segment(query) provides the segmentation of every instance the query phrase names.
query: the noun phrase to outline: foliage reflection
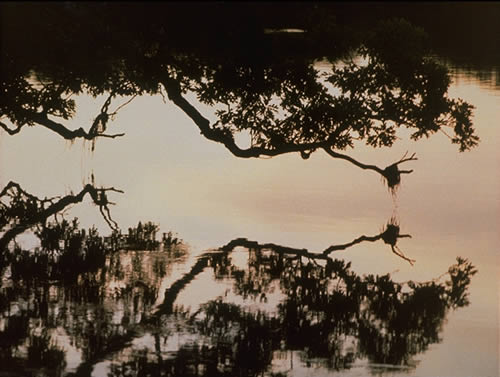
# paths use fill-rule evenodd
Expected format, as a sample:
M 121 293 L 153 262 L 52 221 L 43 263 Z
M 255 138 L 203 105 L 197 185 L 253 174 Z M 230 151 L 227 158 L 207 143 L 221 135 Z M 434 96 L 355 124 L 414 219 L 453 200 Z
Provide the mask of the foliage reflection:
M 293 366 L 293 355 L 298 355 L 297 363 L 337 370 L 348 368 L 358 360 L 367 359 L 374 364 L 413 365 L 413 357 L 440 340 L 439 334 L 449 310 L 468 305 L 468 285 L 476 270 L 468 260 L 460 258 L 440 277 L 428 282 L 397 282 L 388 274 L 380 276 L 356 274 L 350 264 L 328 256 L 332 251 L 345 249 L 359 242 L 382 240 L 392 246 L 383 236 L 389 227 L 376 237 L 361 236 L 351 243 L 331 246 L 321 254 L 284 246 L 237 239 L 218 249 L 201 255 L 186 273 L 175 281 L 170 277 L 175 266 L 186 261 L 186 246 L 170 233 L 156 242 L 157 225 L 150 223 L 140 223 L 125 235 L 115 232 L 110 237 L 101 237 L 95 229 L 82 230 L 75 221 L 47 222 L 37 233 L 41 246 L 28 252 L 17 245 L 2 254 L 2 285 L 0 289 L 0 363 L 10 372 L 24 373 L 26 366 L 57 376 L 65 371 L 80 375 L 91 375 L 94 366 L 101 361 L 109 360 L 108 375 L 163 376 L 249 376 L 286 374 L 286 369 Z M 198 287 L 203 275 L 211 277 L 204 288 L 205 297 L 193 308 L 184 304 L 180 293 Z M 209 296 L 221 284 L 225 289 L 225 295 Z M 79 355 L 76 359 L 68 354 L 68 350 Z M 137 245 L 151 247 L 137 250 Z

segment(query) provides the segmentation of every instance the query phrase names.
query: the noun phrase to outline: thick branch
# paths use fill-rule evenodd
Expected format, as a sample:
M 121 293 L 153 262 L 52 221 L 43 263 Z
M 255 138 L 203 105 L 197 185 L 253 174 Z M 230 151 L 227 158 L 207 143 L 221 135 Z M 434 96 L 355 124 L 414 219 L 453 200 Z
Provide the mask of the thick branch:
M 348 249 L 348 248 L 365 241 L 375 242 L 383 238 L 383 233 L 375 236 L 367 236 L 363 235 L 348 243 L 337 245 L 332 245 L 320 253 L 309 252 L 307 249 L 301 249 L 288 247 L 271 243 L 260 244 L 255 241 L 251 241 L 244 238 L 240 238 L 233 240 L 221 248 L 220 250 L 229 251 L 239 246 L 257 250 L 267 249 L 271 249 L 276 252 L 286 254 L 290 254 L 313 259 L 331 259 L 329 254 L 335 251 L 344 250 Z
M 143 333 L 145 327 L 151 325 L 159 326 L 156 322 L 160 319 L 162 315 L 170 315 L 173 311 L 173 305 L 179 294 L 188 284 L 208 266 L 210 257 L 215 253 L 208 253 L 199 257 L 198 261 L 194 264 L 190 271 L 183 275 L 183 277 L 173 283 L 166 291 L 163 303 L 159 305 L 157 311 L 150 316 L 144 316 L 140 323 L 132 327 L 121 337 L 116 339 L 102 349 L 100 353 L 80 364 L 75 372 L 74 376 L 91 376 L 94 365 L 103 360 L 109 359 L 111 355 L 122 350 L 129 345 L 132 341 Z
M 374 165 L 367 165 L 362 163 L 347 155 L 342 154 L 334 151 L 330 148 L 323 148 L 327 154 L 329 154 L 331 157 L 343 159 L 348 161 L 364 170 L 372 170 L 382 175 L 384 175 L 384 170 Z
M 236 143 L 233 136 L 230 131 L 212 128 L 208 119 L 203 116 L 200 112 L 183 97 L 178 82 L 169 78 L 164 78 L 162 83 L 170 100 L 190 117 L 198 127 L 202 135 L 210 140 L 221 143 L 235 156 L 245 158 L 253 158 L 261 156 L 275 156 L 286 153 L 299 152 L 306 156 L 313 150 L 321 148 L 325 150 L 331 157 L 343 159 L 365 170 L 372 170 L 380 174 L 387 180 L 389 187 L 393 187 L 400 183 L 400 174 L 405 173 L 411 173 L 413 170 L 399 170 L 397 166 L 400 163 L 416 159 L 414 154 L 409 158 L 404 158 L 406 155 L 399 161 L 390 165 L 384 169 L 374 165 L 368 165 L 360 162 L 349 156 L 333 151 L 332 147 L 335 143 L 335 137 L 333 136 L 323 141 L 298 144 L 283 144 L 278 147 L 271 149 L 263 147 L 255 146 L 245 149 L 240 148 Z
M 344 250 L 355 245 L 366 241 L 373 242 L 383 239 L 385 243 L 389 243 L 394 253 L 404 259 L 411 263 L 415 261 L 404 256 L 402 252 L 398 249 L 399 253 L 394 251 L 396 239 L 401 238 L 412 237 L 409 235 L 399 235 L 399 227 L 389 225 L 385 231 L 375 236 L 367 236 L 363 235 L 346 244 L 334 245 L 330 246 L 320 253 L 309 252 L 307 249 L 301 249 L 288 247 L 271 243 L 260 244 L 255 241 L 251 241 L 245 238 L 238 238 L 231 241 L 219 249 L 228 252 L 232 250 L 236 247 L 244 247 L 250 249 L 260 250 L 265 249 L 270 249 L 276 252 L 286 254 L 291 254 L 313 259 L 330 259 L 329 254 L 335 251 Z
M 270 249 L 276 252 L 286 254 L 292 254 L 309 258 L 318 259 L 327 259 L 327 256 L 322 254 L 308 252 L 307 249 L 303 249 L 293 248 L 272 243 L 259 244 L 258 242 L 254 241 L 247 240 L 246 238 L 238 238 L 231 241 L 227 244 L 221 247 L 220 250 L 229 251 L 233 250 L 236 247 L 244 247 L 250 249 L 262 250 L 263 249 Z
M 271 149 L 263 147 L 252 147 L 245 149 L 240 148 L 236 143 L 231 133 L 228 131 L 217 129 L 210 127 L 210 122 L 193 106 L 183 97 L 178 83 L 174 79 L 167 78 L 161 81 L 166 90 L 169 99 L 189 116 L 199 128 L 202 135 L 208 139 L 223 144 L 235 156 L 243 158 L 255 158 L 261 156 L 276 156 L 282 154 L 296 152 L 303 152 L 333 145 L 332 140 L 299 144 L 282 144 L 279 148 Z
M 108 135 L 108 134 L 87 132 L 81 127 L 76 130 L 71 130 L 67 128 L 63 125 L 52 120 L 48 118 L 46 114 L 40 113 L 31 114 L 31 119 L 37 123 L 57 133 L 67 140 L 72 140 L 76 138 L 82 138 L 88 140 L 93 140 L 97 137 L 103 137 L 114 138 L 124 136 L 124 133 Z
M 189 271 L 171 285 L 166 291 L 163 303 L 159 305 L 156 311 L 150 317 L 144 317 L 140 324 L 133 327 L 121 340 L 121 347 L 111 344 L 102 351 L 99 356 L 86 361 L 78 367 L 76 375 L 90 375 L 95 364 L 100 361 L 108 358 L 111 354 L 119 351 L 126 347 L 131 341 L 141 333 L 140 329 L 144 326 L 154 324 L 164 315 L 169 315 L 173 313 L 174 303 L 181 291 L 201 273 L 209 266 L 209 261 L 218 252 L 209 252 L 200 256 L 196 262 Z M 232 252 L 237 247 L 243 247 L 256 250 L 271 249 L 276 252 L 284 254 L 291 254 L 316 260 L 318 259 L 325 260 L 331 259 L 328 254 L 336 250 L 343 250 L 355 244 L 365 241 L 373 242 L 383 238 L 387 231 L 372 237 L 366 236 L 362 236 L 347 244 L 331 246 L 321 253 L 312 253 L 307 251 L 307 249 L 300 249 L 288 247 L 271 243 L 260 244 L 255 241 L 251 241 L 245 238 L 238 238 L 231 241 L 218 249 L 220 254 L 224 254 Z M 399 237 L 407 237 L 410 235 L 402 235 Z M 405 256 L 401 257 L 408 260 Z
M 199 257 L 197 262 L 193 266 L 189 272 L 188 272 L 181 278 L 171 285 L 171 287 L 167 289 L 165 293 L 165 297 L 163 303 L 159 305 L 158 309 L 148 321 L 158 318 L 162 315 L 167 315 L 172 314 L 173 310 L 173 305 L 179 293 L 199 274 L 208 266 L 209 258 L 215 254 L 205 254 Z
M 322 252 L 323 255 L 328 255 L 333 252 L 335 251 L 344 250 L 355 245 L 366 241 L 371 242 L 375 242 L 382 238 L 381 234 L 374 236 L 367 236 L 363 235 L 359 237 L 348 243 L 339 245 L 333 245 L 329 247 Z

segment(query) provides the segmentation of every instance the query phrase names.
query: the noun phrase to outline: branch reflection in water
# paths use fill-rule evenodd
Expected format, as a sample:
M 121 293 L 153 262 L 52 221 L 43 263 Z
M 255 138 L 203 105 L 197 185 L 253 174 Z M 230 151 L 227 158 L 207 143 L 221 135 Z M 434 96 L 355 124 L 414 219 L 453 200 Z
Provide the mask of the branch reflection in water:
M 9 373 L 25 373 L 27 367 L 55 376 L 68 372 L 78 375 L 91 375 L 98 362 L 107 361 L 107 372 L 109 376 L 132 375 L 195 376 L 285 374 L 278 362 L 293 352 L 300 354 L 299 363 L 319 366 L 332 370 L 348 369 L 358 360 L 367 359 L 373 364 L 414 365 L 413 357 L 440 340 L 439 335 L 448 311 L 468 305 L 468 287 L 472 276 L 477 272 L 470 262 L 460 257 L 442 276 L 427 282 L 397 282 L 388 274 L 380 276 L 355 274 L 349 263 L 330 257 L 333 251 L 346 249 L 358 243 L 382 240 L 395 250 L 397 239 L 408 235 L 401 235 L 393 218 L 378 236 L 361 236 L 346 244 L 332 245 L 321 254 L 274 244 L 262 244 L 240 238 L 198 257 L 184 275 L 173 279 L 173 269 L 188 262 L 188 247 L 172 233 L 164 233 L 161 241 L 157 241 L 158 225 L 140 222 L 125 235 L 116 230 L 108 237 L 101 237 L 95 229 L 80 229 L 76 218 L 72 222 L 54 217 L 54 221 L 44 221 L 35 231 L 41 246 L 29 251 L 14 243 L 13 248 L 2 250 L 0 268 L 2 283 L 0 290 L 0 364 Z M 210 279 L 205 291 L 207 295 L 219 284 L 226 284 L 226 294 L 204 297 L 195 309 L 185 305 L 180 294 L 208 272 Z M 23 217 L 23 211 L 14 212 L 13 208 L 24 208 L 18 201 L 10 207 L 3 202 L 1 212 L 11 214 L 10 222 L 25 229 L 33 227 L 33 217 Z M 30 203 L 45 202 L 12 185 Z M 3 220 L 1 229 L 4 237 L 11 225 Z M 3 195 L 12 196 L 13 191 L 3 190 Z M 46 209 L 37 206 L 39 213 L 47 213 Z M 285 369 L 293 366 L 291 357 Z

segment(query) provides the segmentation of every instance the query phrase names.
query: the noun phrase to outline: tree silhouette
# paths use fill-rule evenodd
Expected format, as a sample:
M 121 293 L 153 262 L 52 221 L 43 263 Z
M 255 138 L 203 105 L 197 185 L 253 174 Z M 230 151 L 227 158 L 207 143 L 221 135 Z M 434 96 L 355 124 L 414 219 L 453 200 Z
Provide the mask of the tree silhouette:
M 425 33 L 401 19 L 382 22 L 373 32 L 358 38 L 337 27 L 334 20 L 309 7 L 301 19 L 292 19 L 305 30 L 295 35 L 272 32 L 265 26 L 274 23 L 250 6 L 217 5 L 212 8 L 164 4 L 150 7 L 76 4 L 71 6 L 55 5 L 26 5 L 20 8 L 2 4 L 8 30 L 2 62 L 2 78 L 1 127 L 12 136 L 26 126 L 43 126 L 70 140 L 81 138 L 94 141 L 100 137 L 117 137 L 123 133 L 107 134 L 109 122 L 125 104 L 144 93 L 165 95 L 194 122 L 205 138 L 222 144 L 236 157 L 251 158 L 297 152 L 307 159 L 315 150 L 322 150 L 332 157 L 346 160 L 361 168 L 374 171 L 385 177 L 391 189 L 400 182 L 400 175 L 412 171 L 399 169 L 398 164 L 416 159 L 414 155 L 383 168 L 360 162 L 341 151 L 352 148 L 356 139 L 374 147 L 391 147 L 397 138 L 397 128 L 404 127 L 413 129 L 412 138 L 417 139 L 442 131 L 463 151 L 471 148 L 479 141 L 472 124 L 472 106 L 462 100 L 448 98 L 447 92 L 450 82 L 447 69 L 430 58 Z M 106 101 L 87 131 L 83 126 L 73 131 L 64 124 L 76 111 L 71 94 L 107 95 Z M 185 96 L 194 92 L 199 102 L 213 107 L 217 120 L 212 124 Z M 34 33 L 22 31 L 37 40 L 38 46 L 17 34 L 16 19 Z M 333 65 L 325 72 L 319 72 L 314 63 L 325 56 Z M 350 51 L 358 54 L 365 62 L 350 60 L 341 65 L 338 59 Z M 235 135 L 248 132 L 250 147 L 238 146 Z M 33 51 L 18 52 L 19 40 L 33 47 Z M 220 24 L 207 20 L 204 14 L 209 8 Z M 247 11 L 248 21 L 242 21 L 241 10 Z M 33 16 L 37 10 L 43 12 L 46 18 Z M 125 97 L 110 110 L 117 97 Z M 203 30 L 203 38 L 192 30 Z M 55 49 L 55 54 L 48 54 L 46 49 Z M 159 13 L 169 14 L 163 19 Z
M 259 244 L 254 241 L 250 241 L 245 238 L 238 238 L 231 241 L 220 249 L 223 250 L 231 250 L 235 247 L 240 246 L 248 248 L 261 250 L 264 249 L 272 249 L 279 253 L 292 254 L 297 256 L 310 257 L 314 259 L 328 259 L 331 253 L 338 251 L 345 250 L 357 244 L 364 242 L 374 242 L 382 240 L 387 244 L 391 246 L 393 253 L 412 264 L 416 261 L 405 256 L 396 244 L 399 238 L 411 238 L 411 235 L 407 234 L 400 234 L 400 228 L 396 219 L 392 217 L 385 226 L 383 231 L 377 235 L 371 236 L 367 236 L 363 235 L 345 244 L 332 245 L 330 246 L 320 253 L 316 253 L 310 252 L 305 249 L 292 248 L 271 243 Z
M 270 314 L 252 313 L 254 320 L 261 323 L 261 330 L 267 329 L 268 336 L 266 340 L 271 347 L 280 348 L 285 342 L 285 349 L 305 351 L 309 359 L 323 358 L 326 366 L 333 369 L 347 368 L 355 359 L 367 356 L 373 363 L 409 364 L 411 357 L 426 350 L 429 345 L 439 341 L 439 333 L 448 310 L 467 300 L 450 287 L 451 282 L 458 279 L 467 285 L 476 271 L 470 263 L 462 258 L 457 258 L 457 264 L 449 268 L 449 280 L 442 282 L 436 280 L 420 283 L 411 282 L 397 283 L 389 275 L 377 276 L 360 276 L 351 271 L 349 263 L 328 258 L 323 265 L 316 263 L 313 253 L 295 255 L 284 250 L 279 251 L 269 246 L 259 245 L 249 249 L 248 267 L 242 269 L 232 266 L 230 258 L 214 258 L 210 264 L 218 277 L 231 277 L 234 281 L 234 292 L 250 301 L 261 301 L 272 289 L 273 281 L 277 281 L 284 298 L 279 305 L 279 315 L 276 319 Z M 203 327 L 207 323 L 213 325 L 206 331 L 217 332 L 222 331 L 228 336 L 237 332 L 231 330 L 231 323 L 235 322 L 233 304 L 215 301 L 208 304 L 207 308 L 222 308 L 213 314 L 204 307 L 200 310 Z M 349 337 L 356 337 L 356 342 L 351 350 L 342 347 Z M 241 316 L 238 321 L 240 326 L 246 326 L 248 322 Z M 263 347 L 256 347 L 252 353 L 265 352 Z M 229 263 L 229 267 L 219 266 L 217 262 Z M 226 340 L 222 343 L 234 344 L 235 340 Z M 263 370 L 269 364 L 262 364 Z
M 109 205 L 115 204 L 107 199 L 107 192 L 124 192 L 113 187 L 107 188 L 97 188 L 90 184 L 86 184 L 82 190 L 76 195 L 71 194 L 63 197 L 46 198 L 41 199 L 23 190 L 18 183 L 11 181 L 0 191 L 0 229 L 3 233 L 0 238 L 0 252 L 18 235 L 35 226 L 45 224 L 48 218 L 53 217 L 57 222 L 57 215 L 70 205 L 82 202 L 85 196 L 89 194 L 93 201 L 98 207 L 103 217 L 111 229 L 117 229 L 117 225 L 111 217 L 109 210 Z
M 460 258 L 448 271 L 451 280 L 439 282 L 443 277 L 429 282 L 417 283 L 412 282 L 396 283 L 389 276 L 358 276 L 350 270 L 350 265 L 318 253 L 271 244 L 262 244 L 237 238 L 216 251 L 209 252 L 201 256 L 188 272 L 167 290 L 164 301 L 152 315 L 143 322 L 145 326 L 162 323 L 170 318 L 185 324 L 182 331 L 194 331 L 202 346 L 180 346 L 177 359 L 159 357 L 154 362 L 146 353 L 132 361 L 116 361 L 111 370 L 118 374 L 125 368 L 131 368 L 141 373 L 159 368 L 168 376 L 178 374 L 189 375 L 258 375 L 269 367 L 273 350 L 277 350 L 285 344 L 290 350 L 307 350 L 307 359 L 324 359 L 325 366 L 334 369 L 345 369 L 358 358 L 367 356 L 374 362 L 383 362 L 408 365 L 412 356 L 425 351 L 429 345 L 438 341 L 442 324 L 449 309 L 467 305 L 466 288 L 476 271 L 467 260 Z M 234 281 L 234 293 L 251 302 L 262 302 L 272 290 L 273 282 L 278 282 L 284 299 L 279 305 L 279 316 L 275 317 L 263 311 L 247 311 L 243 307 L 221 299 L 209 301 L 193 313 L 174 304 L 178 294 L 207 268 L 213 270 L 215 279 L 230 279 Z M 242 269 L 233 265 L 230 256 L 231 251 L 239 245 L 249 249 L 248 267 Z M 342 345 L 349 336 L 357 338 L 356 352 L 344 353 Z M 166 340 L 173 334 L 167 330 L 160 335 Z M 450 288 L 455 280 L 460 280 L 460 288 Z M 116 349 L 112 349 L 106 358 L 111 358 Z M 326 265 L 317 264 L 321 259 Z
M 0 265 L 0 277 L 11 284 L 0 286 L 0 316 L 6 325 L 0 332 L 0 362 L 4 371 L 25 374 L 27 366 L 38 369 L 47 369 L 50 376 L 62 375 L 66 366 L 66 357 L 54 329 L 58 327 L 64 329 L 75 347 L 82 352 L 83 360 L 93 360 L 112 349 L 120 350 L 132 334 L 136 336 L 135 327 L 150 310 L 158 296 L 162 279 L 169 275 L 174 264 L 182 261 L 185 256 L 185 247 L 179 242 L 175 247 L 171 245 L 165 252 L 136 250 L 130 249 L 126 237 L 118 234 L 113 235 L 124 241 L 125 250 L 116 248 L 108 242 L 110 237 L 101 237 L 95 228 L 87 230 L 79 228 L 77 218 L 72 221 L 47 222 L 41 230 L 35 233 L 40 240 L 41 247 L 34 250 L 25 250 L 16 245 L 13 252 L 2 255 L 9 267 L 9 273 Z M 106 305 L 112 305 L 122 310 L 123 318 L 119 324 L 112 321 L 112 313 Z M 19 314 L 10 310 L 25 298 L 29 305 L 21 305 Z M 30 349 L 27 358 L 15 350 L 26 345 Z
M 269 293 L 274 282 L 278 282 L 283 298 L 279 305 L 278 315 L 261 310 L 247 310 L 245 306 L 232 303 L 220 298 L 203 303 L 195 313 L 175 306 L 169 313 L 162 311 L 162 317 L 176 320 L 181 326 L 182 331 L 193 331 L 199 341 L 194 345 L 181 344 L 174 358 L 166 356 L 159 347 L 154 358 L 146 348 L 131 360 L 115 359 L 111 366 L 112 375 L 117 375 L 130 368 L 137 373 L 147 375 L 148 371 L 161 370 L 164 376 L 184 375 L 188 376 L 203 375 L 218 376 L 235 375 L 256 376 L 269 370 L 274 352 L 281 349 L 304 352 L 306 359 L 319 361 L 324 367 L 337 370 L 348 368 L 357 359 L 367 357 L 374 363 L 411 364 L 412 356 L 425 351 L 429 345 L 438 342 L 442 324 L 449 310 L 458 300 L 447 282 L 395 283 L 390 276 L 358 276 L 350 270 L 350 265 L 338 260 L 328 259 L 324 266 L 315 263 L 312 257 L 293 257 L 289 254 L 274 251 L 266 247 L 268 254 L 259 248 L 249 250 L 248 267 L 235 267 L 229 258 L 225 258 L 219 253 L 215 253 L 208 264 L 218 279 L 226 278 L 234 281 L 234 292 L 249 302 L 260 302 Z M 464 282 L 476 273 L 470 262 L 459 258 L 449 271 L 451 281 L 460 275 L 467 276 Z M 168 331 L 159 336 L 166 342 L 173 333 Z M 355 338 L 349 348 L 349 339 Z M 183 277 L 180 281 L 192 281 Z M 184 276 L 192 276 L 191 271 Z
M 37 234 L 41 241 L 41 249 L 29 251 L 18 248 L 7 256 L 11 271 L 7 277 L 1 269 L 0 276 L 11 284 L 0 287 L 0 316 L 6 320 L 0 334 L 0 361 L 7 371 L 23 373 L 23 365 L 47 369 L 50 375 L 64 374 L 67 361 L 54 329 L 63 328 L 82 355 L 82 362 L 73 375 L 90 376 L 94 365 L 103 360 L 110 360 L 109 375 L 120 375 L 127 371 L 136 375 L 160 374 L 166 376 L 227 376 L 234 375 L 257 376 L 270 368 L 275 352 L 299 351 L 306 360 L 337 370 L 348 368 L 355 360 L 366 357 L 374 363 L 410 364 L 413 356 L 425 351 L 429 345 L 439 341 L 439 333 L 449 310 L 468 305 L 468 286 L 476 270 L 468 260 L 460 258 L 442 276 L 427 282 L 397 282 L 389 275 L 359 275 L 351 270 L 350 264 L 330 257 L 330 249 L 343 250 L 359 242 L 383 240 L 385 236 L 361 237 L 351 243 L 330 247 L 328 253 L 313 253 L 306 250 L 236 239 L 218 249 L 202 254 L 187 273 L 171 283 L 163 295 L 163 302 L 156 306 L 163 280 L 186 253 L 181 241 L 160 251 L 144 251 L 115 248 L 94 229 L 83 231 L 76 221 L 49 222 Z M 211 271 L 213 281 L 229 281 L 237 298 L 235 303 L 222 297 L 203 299 L 196 310 L 182 307 L 176 298 L 204 271 Z M 155 343 L 151 347 L 124 353 L 144 333 L 150 334 Z M 276 310 L 251 309 L 255 304 L 266 303 L 274 291 L 282 297 L 274 303 Z M 237 247 L 244 247 L 248 256 L 246 264 L 232 262 L 232 252 Z M 20 306 L 16 315 L 10 314 L 10 308 L 25 298 L 29 304 Z M 173 336 L 179 344 L 174 354 L 166 344 Z M 120 322 L 115 321 L 110 306 L 123 313 Z M 23 345 L 30 347 L 27 357 L 15 351 Z M 127 245 L 127 235 L 114 235 Z M 36 322 L 41 325 L 42 333 L 37 332 Z

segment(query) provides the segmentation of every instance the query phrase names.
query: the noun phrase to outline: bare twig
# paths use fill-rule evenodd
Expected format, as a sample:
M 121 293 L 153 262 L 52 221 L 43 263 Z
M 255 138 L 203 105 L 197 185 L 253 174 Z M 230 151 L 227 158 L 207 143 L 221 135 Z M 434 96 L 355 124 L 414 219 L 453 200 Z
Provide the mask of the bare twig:
M 125 133 L 121 133 L 117 134 L 98 134 L 95 136 L 106 138 L 112 138 L 121 137 L 125 135 Z
M 453 138 L 441 128 L 438 130 L 451 140 L 453 140 Z
M 121 109 L 133 101 L 137 96 L 137 94 L 135 94 L 127 101 L 121 105 L 116 108 L 115 111 L 109 114 L 112 117 L 116 115 L 120 109 Z
M 409 151 L 406 151 L 402 158 L 397 162 L 395 163 L 396 165 L 400 164 L 404 162 L 417 160 L 419 160 L 415 157 L 416 153 L 414 153 L 408 158 L 404 158 L 407 156 L 408 152 Z
M 398 255 L 398 256 L 407 261 L 413 266 L 416 261 L 416 260 L 406 257 L 403 253 L 399 248 L 398 246 L 394 245 L 390 247 L 391 248 L 394 254 Z

